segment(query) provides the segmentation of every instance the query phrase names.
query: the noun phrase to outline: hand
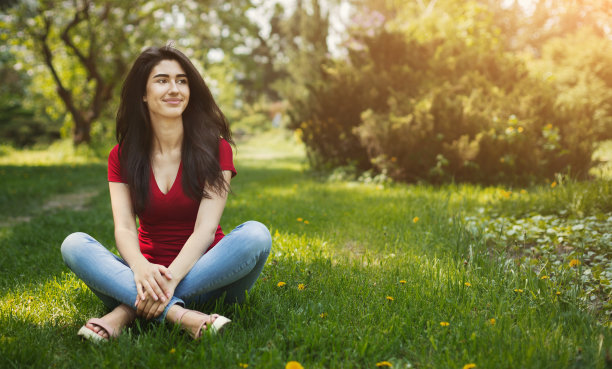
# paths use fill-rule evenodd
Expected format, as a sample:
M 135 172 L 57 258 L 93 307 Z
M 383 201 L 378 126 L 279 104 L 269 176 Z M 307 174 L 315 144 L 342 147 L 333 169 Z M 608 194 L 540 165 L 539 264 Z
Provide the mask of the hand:
M 136 303 L 135 301 L 136 313 L 137 315 L 146 319 L 150 319 L 158 317 L 164 310 L 167 305 L 170 301 L 170 299 L 163 301 L 160 299 L 156 300 L 147 293 L 144 300 L 137 298 Z M 176 283 L 173 281 L 169 281 L 168 286 L 170 293 L 170 297 L 172 296 L 176 287 Z
M 173 294 L 174 288 L 170 289 L 170 281 L 172 281 L 172 276 L 168 268 L 158 264 L 154 264 L 148 262 L 135 265 L 131 268 L 134 274 L 134 280 L 136 284 L 138 296 L 138 300 L 144 301 L 147 295 L 155 301 L 161 300 L 161 302 L 166 302 Z
M 155 300 L 148 295 L 145 300 L 137 299 L 135 304 L 136 308 L 136 312 L 137 316 L 147 319 L 157 318 L 164 310 L 166 306 L 170 301 L 170 300 L 163 301 L 159 299 Z

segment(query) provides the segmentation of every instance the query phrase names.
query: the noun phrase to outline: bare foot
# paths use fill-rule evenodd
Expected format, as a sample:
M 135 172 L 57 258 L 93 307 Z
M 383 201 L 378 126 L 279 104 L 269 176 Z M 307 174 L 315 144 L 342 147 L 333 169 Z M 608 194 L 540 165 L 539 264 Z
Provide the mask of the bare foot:
M 187 331 L 192 338 L 197 339 L 201 336 L 202 332 L 208 329 L 220 316 L 217 314 L 208 315 L 198 311 L 186 309 L 176 304 L 171 307 L 166 316 L 167 319 L 172 322 L 179 325 L 186 331 Z
M 122 329 L 135 320 L 136 315 L 134 310 L 126 305 L 121 304 L 109 313 L 100 318 L 115 332 L 116 337 Z M 111 338 L 111 333 L 99 325 L 89 322 L 84 325 L 86 327 L 100 336 L 106 339 Z

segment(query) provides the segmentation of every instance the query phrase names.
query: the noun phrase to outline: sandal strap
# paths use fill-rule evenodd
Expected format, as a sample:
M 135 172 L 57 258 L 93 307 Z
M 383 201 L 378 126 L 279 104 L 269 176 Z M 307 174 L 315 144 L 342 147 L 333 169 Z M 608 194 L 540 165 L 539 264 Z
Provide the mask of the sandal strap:
M 107 323 L 103 320 L 99 318 L 92 318 L 87 321 L 88 324 L 92 324 L 100 327 L 106 331 L 109 335 L 109 337 L 114 338 L 118 336 L 113 328 Z
M 213 324 L 214 322 L 214 318 L 213 320 L 214 315 L 218 315 L 219 314 L 208 315 L 196 310 L 184 309 L 184 311 L 180 313 L 178 317 L 177 322 L 180 326 L 182 318 L 187 314 L 187 313 L 192 312 L 198 315 L 204 316 L 208 316 L 209 318 L 203 321 L 199 326 L 197 330 L 197 334 L 195 335 L 194 339 L 198 339 L 200 338 L 202 333 L 202 329 L 203 329 L 205 325 L 207 330 L 208 328 L 207 323 Z

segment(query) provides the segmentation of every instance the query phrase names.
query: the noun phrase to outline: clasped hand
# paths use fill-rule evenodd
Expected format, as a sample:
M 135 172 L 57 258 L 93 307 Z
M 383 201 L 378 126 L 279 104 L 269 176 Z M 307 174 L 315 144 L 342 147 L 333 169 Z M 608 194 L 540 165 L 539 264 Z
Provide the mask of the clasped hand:
M 161 314 L 173 295 L 177 284 L 173 278 L 168 268 L 158 264 L 153 264 L 147 262 L 133 267 L 134 277 L 137 289 L 138 296 L 135 305 L 137 315 L 147 319 L 155 318 Z

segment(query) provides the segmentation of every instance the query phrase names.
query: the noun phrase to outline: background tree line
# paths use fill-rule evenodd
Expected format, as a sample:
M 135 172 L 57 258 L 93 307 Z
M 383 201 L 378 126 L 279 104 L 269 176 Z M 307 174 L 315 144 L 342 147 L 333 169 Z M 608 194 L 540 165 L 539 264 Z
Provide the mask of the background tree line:
M 168 0 L 148 1 L 40 0 L 36 1 L 12 1 L 3 6 L 1 19 L 0 74 L 11 83 L 0 85 L 0 138 L 15 145 L 23 146 L 70 136 L 75 144 L 107 142 L 112 139 L 114 114 L 119 87 L 130 63 L 145 45 L 164 44 L 170 39 L 201 66 L 219 102 L 236 129 L 247 131 L 267 126 L 273 114 L 284 111 L 289 128 L 296 130 L 306 145 L 310 164 L 316 168 L 345 167 L 352 171 L 370 170 L 399 180 L 440 182 L 451 180 L 490 182 L 531 182 L 561 172 L 584 178 L 593 164 L 591 158 L 597 142 L 612 138 L 612 8 L 606 0 L 535 0 L 528 2 L 484 0 L 419 0 L 410 2 L 390 0 L 301 0 L 278 2 L 250 0 Z M 335 25 L 329 19 L 342 7 L 350 13 L 341 35 L 341 43 L 332 47 L 329 36 Z

